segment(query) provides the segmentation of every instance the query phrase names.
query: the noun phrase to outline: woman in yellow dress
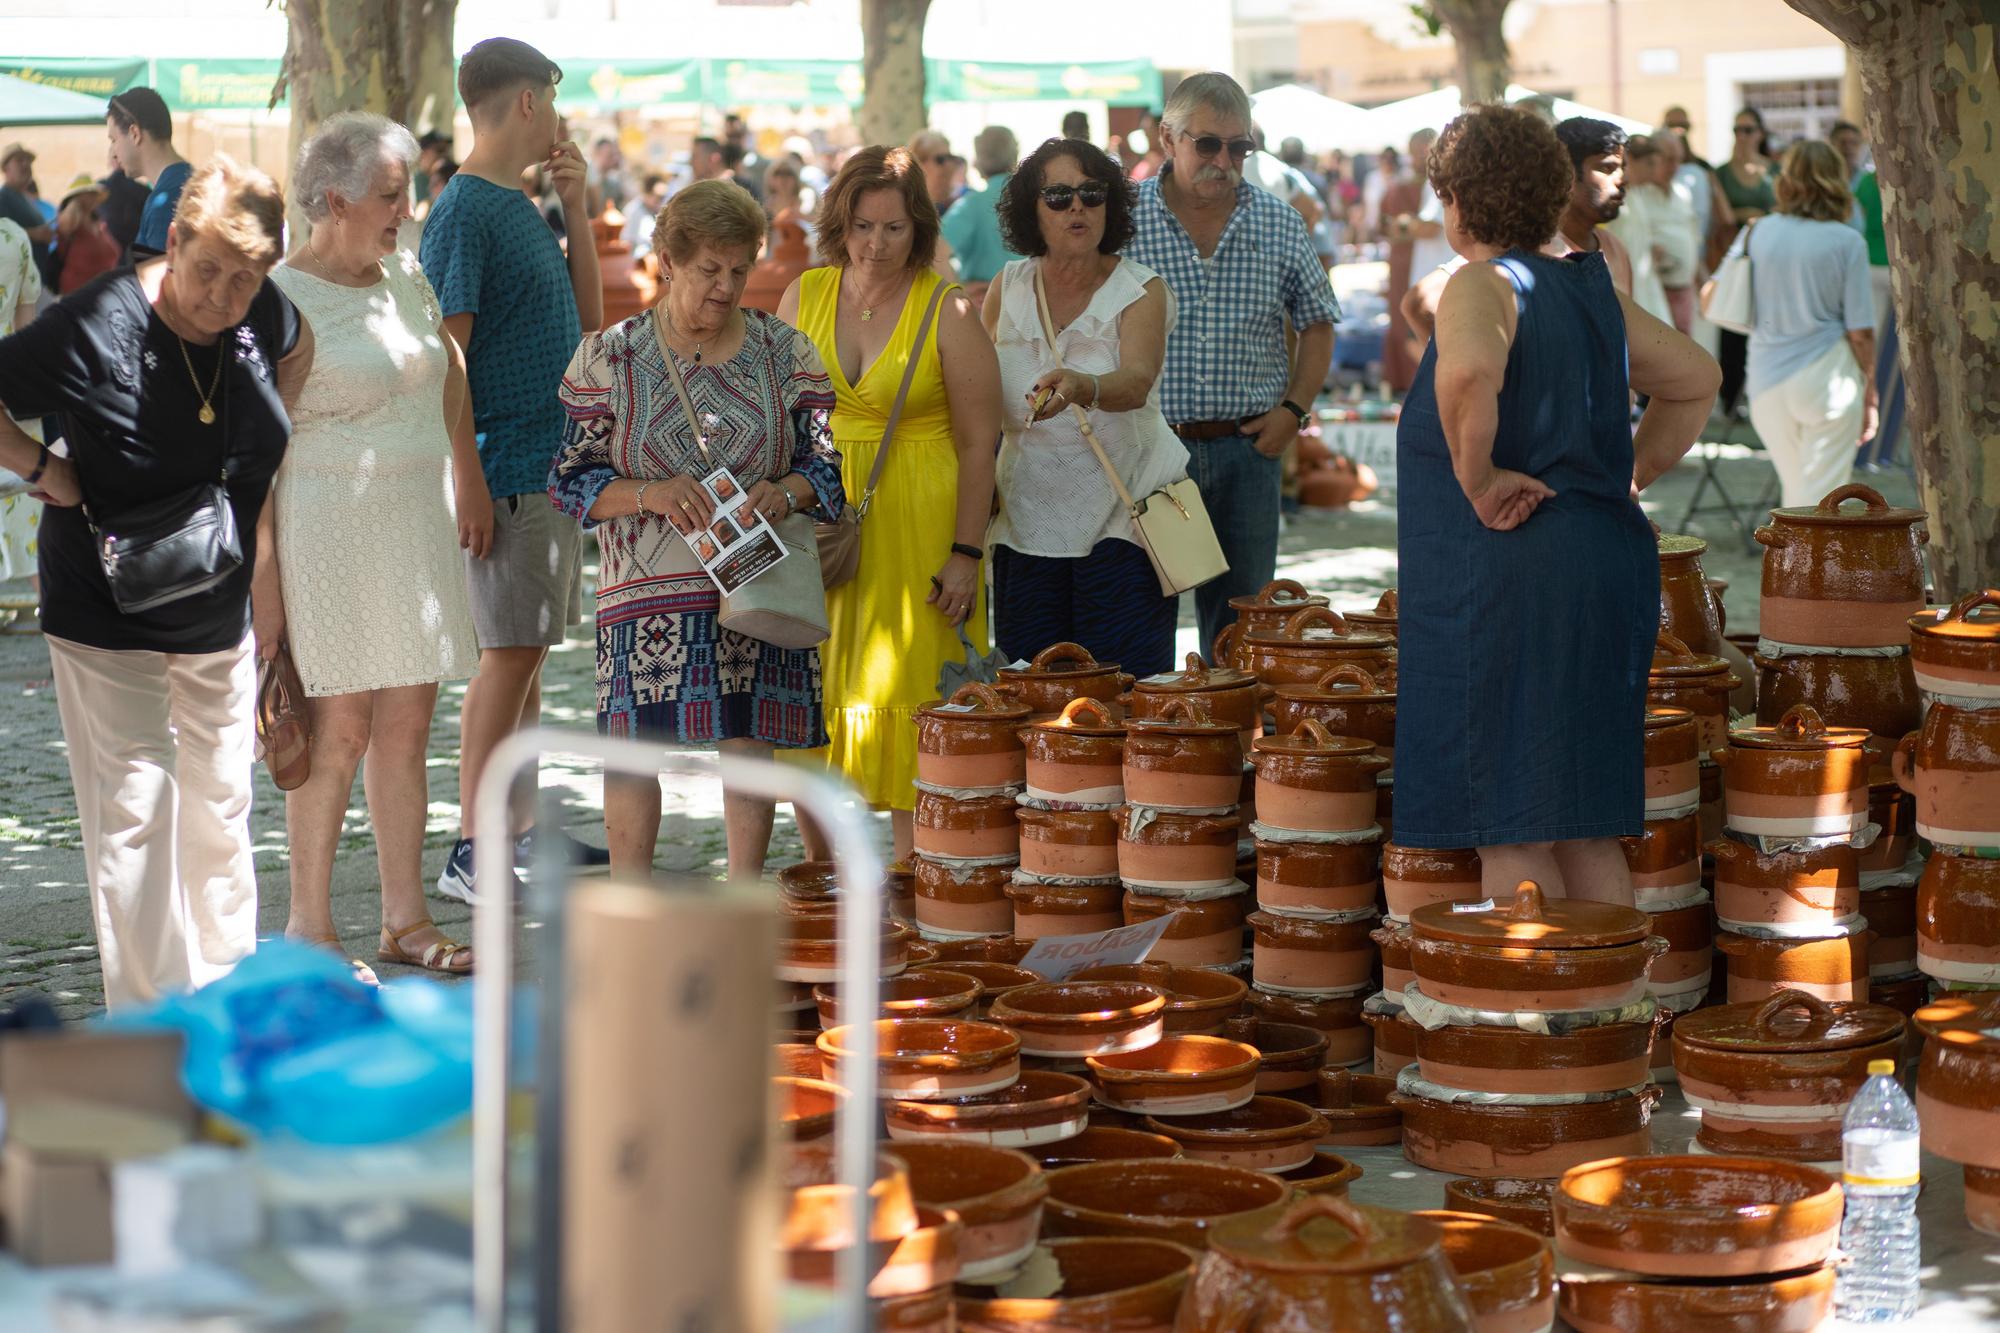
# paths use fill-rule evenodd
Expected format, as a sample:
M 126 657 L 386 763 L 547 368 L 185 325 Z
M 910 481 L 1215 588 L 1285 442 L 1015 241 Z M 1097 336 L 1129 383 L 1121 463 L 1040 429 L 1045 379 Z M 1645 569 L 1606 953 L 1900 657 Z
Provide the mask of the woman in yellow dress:
M 891 451 L 861 531 L 859 572 L 852 581 L 827 593 L 831 635 L 821 652 L 828 745 L 823 762 L 846 777 L 872 807 L 892 811 L 896 857 L 911 854 L 916 748 L 915 710 L 934 698 L 941 664 L 961 657 L 960 624 L 982 653 L 987 641 L 982 561 L 1001 419 L 999 364 L 974 304 L 934 269 L 940 225 L 919 165 L 904 148 L 867 147 L 854 155 L 830 184 L 820 208 L 818 248 L 827 266 L 803 272 L 782 297 L 777 316 L 807 334 L 825 362 L 837 397 L 831 426 L 851 504 L 860 504 L 909 358 L 919 358 Z M 916 338 L 940 281 L 948 285 L 921 345 Z M 808 854 L 824 857 L 826 850 L 808 828 Z

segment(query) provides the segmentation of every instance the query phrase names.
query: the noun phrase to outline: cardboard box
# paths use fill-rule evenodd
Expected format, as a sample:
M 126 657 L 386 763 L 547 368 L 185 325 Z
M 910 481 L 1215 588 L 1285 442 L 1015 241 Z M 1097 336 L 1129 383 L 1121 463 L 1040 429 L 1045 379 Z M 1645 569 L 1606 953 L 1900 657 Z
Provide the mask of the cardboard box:
M 116 1161 L 165 1153 L 188 1141 L 188 1125 L 167 1117 L 93 1103 L 38 1097 L 10 1108 L 0 1183 L 9 1222 L 10 1247 L 28 1265 L 43 1266 L 110 1263 L 114 1257 L 111 1172 Z
M 197 1124 L 197 1110 L 181 1083 L 185 1039 L 174 1031 L 110 1032 L 85 1029 L 9 1033 L 0 1037 L 0 1106 L 10 1110 L 38 1099 L 53 1099 L 125 1109 L 184 1124 L 191 1135 Z

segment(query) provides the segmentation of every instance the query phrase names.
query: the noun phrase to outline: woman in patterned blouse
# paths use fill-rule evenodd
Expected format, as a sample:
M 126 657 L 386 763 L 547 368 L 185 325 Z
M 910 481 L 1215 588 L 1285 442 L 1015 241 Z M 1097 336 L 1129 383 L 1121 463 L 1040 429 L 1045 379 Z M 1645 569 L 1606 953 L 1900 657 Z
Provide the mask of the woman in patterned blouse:
M 719 593 L 687 545 L 723 519 L 699 481 L 716 467 L 727 467 L 746 492 L 729 503 L 732 517 L 745 503 L 772 522 L 798 510 L 837 515 L 845 500 L 828 422 L 835 395 L 811 340 L 771 315 L 739 308 L 767 223 L 755 199 L 731 181 L 710 181 L 686 187 L 663 209 L 654 232 L 664 291 L 654 308 L 583 340 L 559 389 L 570 420 L 549 483 L 554 503 L 598 534 L 602 553 L 598 597 L 596 686 L 599 732 L 767 758 L 774 747 L 811 748 L 826 744 L 818 650 L 785 650 L 718 626 Z M 606 773 L 604 805 L 613 871 L 649 872 L 662 812 L 658 781 Z M 724 804 L 731 877 L 755 879 L 762 869 L 773 819 L 772 803 L 726 790 Z M 666 356 L 674 357 L 706 436 L 706 456 L 677 398 Z

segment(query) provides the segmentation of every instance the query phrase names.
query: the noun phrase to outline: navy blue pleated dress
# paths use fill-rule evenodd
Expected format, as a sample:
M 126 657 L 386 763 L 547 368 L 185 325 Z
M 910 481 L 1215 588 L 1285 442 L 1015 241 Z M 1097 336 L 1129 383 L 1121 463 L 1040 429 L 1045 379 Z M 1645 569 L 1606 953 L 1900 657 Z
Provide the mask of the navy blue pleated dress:
M 1493 531 L 1482 525 L 1454 476 L 1434 392 L 1436 343 L 1426 352 L 1403 409 L 1398 430 L 1399 692 L 1394 839 L 1414 848 L 1457 848 L 1641 834 L 1643 813 L 1643 721 L 1647 676 L 1658 625 L 1659 578 L 1655 536 L 1629 491 L 1633 466 L 1624 321 L 1605 261 L 1599 253 L 1557 259 L 1516 250 L 1494 261 L 1515 289 L 1519 319 L 1500 398 L 1493 465 L 1535 476 L 1557 492 L 1512 532 Z

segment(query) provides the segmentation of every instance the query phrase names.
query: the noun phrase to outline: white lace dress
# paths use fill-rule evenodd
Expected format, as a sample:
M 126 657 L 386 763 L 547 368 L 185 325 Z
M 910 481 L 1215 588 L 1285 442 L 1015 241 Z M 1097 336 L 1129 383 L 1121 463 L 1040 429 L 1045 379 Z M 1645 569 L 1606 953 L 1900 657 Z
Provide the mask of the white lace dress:
M 450 440 L 441 413 L 448 362 L 438 304 L 413 255 L 400 249 L 383 262 L 383 279 L 370 288 L 348 288 L 281 264 L 271 276 L 309 321 L 315 340 L 314 364 L 292 415 L 295 430 L 273 488 L 278 553 L 291 649 L 308 695 L 320 696 L 462 679 L 475 673 L 478 651 L 456 525 Z

